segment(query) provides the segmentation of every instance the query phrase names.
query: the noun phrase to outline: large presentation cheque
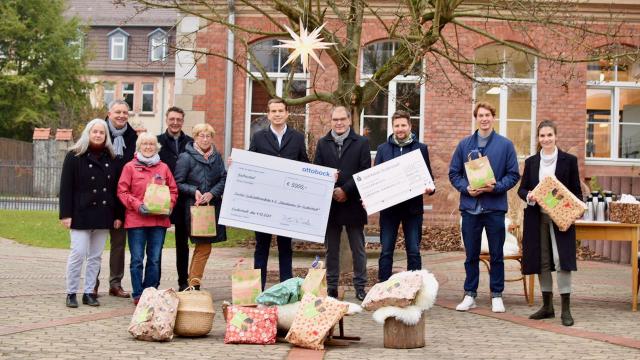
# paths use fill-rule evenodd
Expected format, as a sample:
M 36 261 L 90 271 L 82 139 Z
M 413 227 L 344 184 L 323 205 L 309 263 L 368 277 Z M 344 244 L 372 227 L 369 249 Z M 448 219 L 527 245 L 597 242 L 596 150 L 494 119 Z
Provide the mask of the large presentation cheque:
M 335 169 L 237 149 L 233 149 L 231 155 L 233 160 L 228 172 L 220 214 L 219 223 L 225 225 L 321 243 L 324 241 L 334 185 Z
M 372 214 L 424 193 L 427 188 L 435 189 L 434 183 L 419 149 L 418 149 L 353 175 L 357 187 L 368 215 Z

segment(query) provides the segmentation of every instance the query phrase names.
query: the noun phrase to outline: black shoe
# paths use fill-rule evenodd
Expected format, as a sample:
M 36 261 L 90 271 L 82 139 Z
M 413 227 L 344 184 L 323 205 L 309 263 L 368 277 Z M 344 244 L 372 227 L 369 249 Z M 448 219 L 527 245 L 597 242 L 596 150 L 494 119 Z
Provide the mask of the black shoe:
M 179 291 L 184 291 L 187 287 L 188 289 L 188 285 L 186 284 L 179 284 Z
M 561 294 L 561 301 L 562 309 L 561 316 L 562 324 L 565 326 L 571 326 L 574 324 L 574 320 L 570 311 L 570 293 L 565 293 L 567 294 Z
M 78 308 L 78 306 L 79 306 L 77 301 L 76 294 L 67 294 L 66 301 L 66 306 L 72 308 Z
M 361 301 L 363 301 L 365 298 L 367 294 L 365 290 L 363 289 L 356 289 L 356 298 Z
M 93 306 L 100 306 L 100 304 L 99 302 L 93 294 L 88 294 L 84 293 L 82 299 L 82 303 L 86 305 Z
M 337 289 L 329 288 L 331 289 L 327 289 L 327 296 L 338 299 L 338 291 Z
M 541 319 L 554 318 L 555 316 L 554 308 L 552 299 L 553 295 L 552 292 L 542 292 L 543 306 L 537 311 L 528 317 L 530 319 L 539 320 Z
M 194 285 L 194 289 L 198 291 L 200 290 L 200 285 Z

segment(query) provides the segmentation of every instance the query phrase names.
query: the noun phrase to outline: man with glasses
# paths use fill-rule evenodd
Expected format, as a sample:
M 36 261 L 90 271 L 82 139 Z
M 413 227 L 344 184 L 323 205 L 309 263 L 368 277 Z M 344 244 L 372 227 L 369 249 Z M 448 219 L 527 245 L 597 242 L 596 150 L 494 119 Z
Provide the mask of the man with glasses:
M 335 184 L 325 238 L 328 296 L 338 297 L 338 286 L 340 270 L 340 246 L 341 234 L 344 226 L 348 237 L 352 255 L 354 276 L 353 282 L 356 293 L 356 298 L 362 301 L 366 297 L 365 287 L 367 282 L 366 259 L 364 236 L 364 226 L 367 222 L 367 215 L 361 203 L 360 196 L 352 175 L 371 167 L 371 159 L 368 139 L 355 133 L 351 128 L 351 113 L 343 106 L 338 106 L 331 111 L 331 130 L 317 142 L 314 164 L 338 169 L 338 177 Z
M 173 175 L 179 155 L 185 151 L 185 146 L 189 143 L 193 142 L 193 138 L 185 134 L 182 130 L 184 122 L 184 112 L 181 108 L 173 106 L 169 108 L 166 113 L 166 124 L 167 128 L 165 133 L 157 136 L 158 142 L 161 146 L 159 153 L 161 161 L 167 164 Z M 179 193 L 177 202 L 170 216 L 171 221 L 174 225 L 175 232 L 176 252 L 176 265 L 178 276 L 178 282 L 179 290 L 181 291 L 188 287 L 189 248 L 186 221 L 186 210 L 184 195 Z
M 267 104 L 267 117 L 270 123 L 269 127 L 258 131 L 252 136 L 249 151 L 309 163 L 305 142 L 305 138 L 302 133 L 287 126 L 287 122 L 289 115 L 286 105 L 282 99 L 275 98 L 269 100 Z M 255 231 L 256 243 L 254 258 L 254 268 L 261 269 L 262 279 L 262 289 L 264 290 L 266 282 L 267 266 L 271 241 L 273 235 Z M 292 253 L 291 238 L 277 235 L 277 240 L 279 256 L 279 268 L 280 282 L 292 278 Z

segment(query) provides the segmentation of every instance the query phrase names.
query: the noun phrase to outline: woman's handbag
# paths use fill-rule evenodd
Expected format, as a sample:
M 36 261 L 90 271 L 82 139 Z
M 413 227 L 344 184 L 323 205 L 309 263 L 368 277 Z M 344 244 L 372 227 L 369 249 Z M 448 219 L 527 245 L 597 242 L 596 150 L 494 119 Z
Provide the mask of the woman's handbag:
M 174 330 L 175 334 L 181 336 L 190 337 L 203 336 L 208 334 L 211 330 L 215 313 L 213 301 L 211 294 L 203 290 L 197 291 L 191 286 L 183 291 L 177 293 L 179 300 L 176 320 Z

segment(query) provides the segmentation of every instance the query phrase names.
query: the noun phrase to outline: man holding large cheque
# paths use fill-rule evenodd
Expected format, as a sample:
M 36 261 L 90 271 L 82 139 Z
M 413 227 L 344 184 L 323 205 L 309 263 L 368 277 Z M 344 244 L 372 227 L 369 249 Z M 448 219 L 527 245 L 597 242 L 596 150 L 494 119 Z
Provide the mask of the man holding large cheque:
M 407 255 L 407 270 L 418 270 L 422 269 L 420 250 L 420 245 L 422 233 L 423 213 L 423 193 L 420 194 L 393 206 L 380 211 L 380 238 L 382 249 L 379 260 L 379 270 L 378 275 L 379 281 L 386 281 L 392 274 L 393 256 L 400 223 L 402 223 L 405 240 L 405 247 Z M 410 113 L 400 110 L 394 113 L 392 117 L 393 134 L 389 136 L 388 141 L 380 145 L 377 150 L 375 165 L 379 165 L 398 157 L 411 154 L 418 149 L 427 167 L 430 181 L 424 190 L 425 194 L 432 195 L 435 191 L 435 185 L 430 177 L 431 171 L 427 145 L 419 142 L 416 136 L 412 133 L 411 128 Z M 403 173 L 408 176 L 420 177 L 427 174 L 409 174 L 406 166 Z
M 249 151 L 309 163 L 303 134 L 287 126 L 287 122 L 289 115 L 286 105 L 282 99 L 273 98 L 267 102 L 267 117 L 270 123 L 268 128 L 256 132 L 251 140 Z M 254 268 L 261 269 L 263 291 L 265 286 L 268 260 L 272 234 L 255 231 L 256 245 L 254 256 Z M 292 277 L 292 254 L 291 237 L 277 236 L 280 282 L 284 281 Z

